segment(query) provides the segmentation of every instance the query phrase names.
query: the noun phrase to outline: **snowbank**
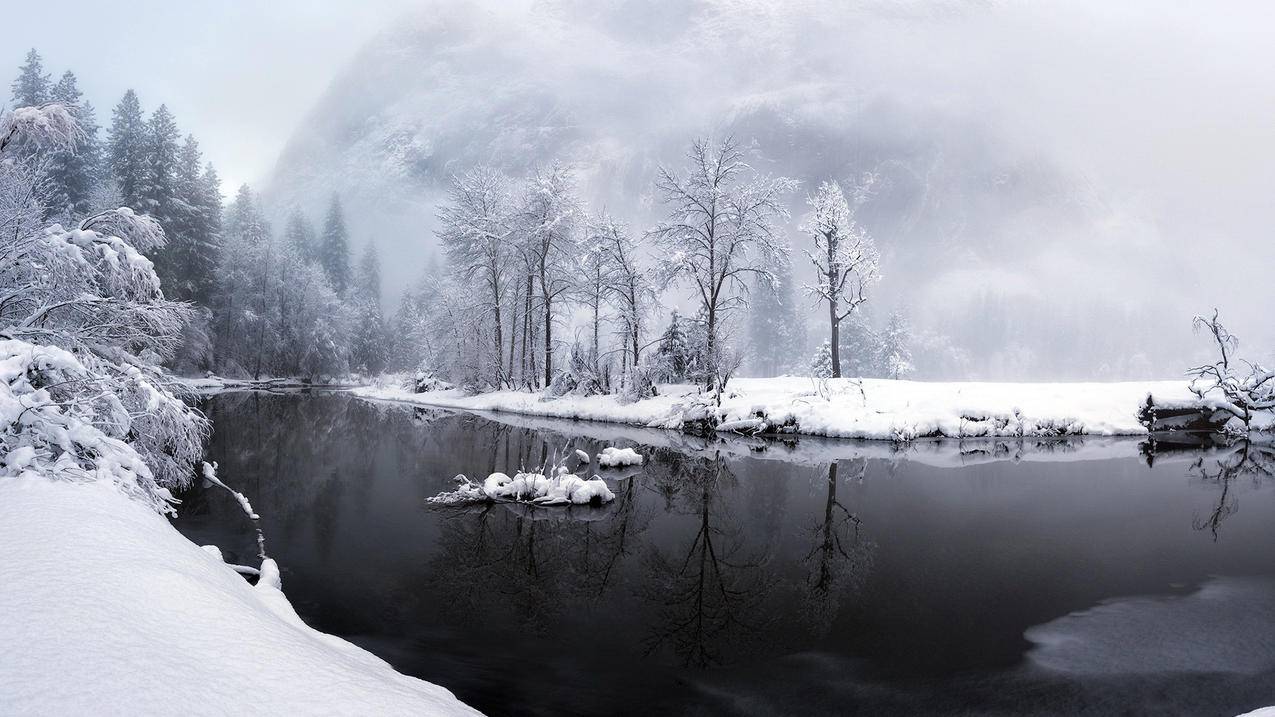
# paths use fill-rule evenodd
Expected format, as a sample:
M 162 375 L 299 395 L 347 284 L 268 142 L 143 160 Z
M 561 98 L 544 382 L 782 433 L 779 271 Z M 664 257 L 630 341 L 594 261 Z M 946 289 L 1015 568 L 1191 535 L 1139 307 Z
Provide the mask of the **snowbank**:
M 163 517 L 119 492 L 108 481 L 74 484 L 34 475 L 0 479 L 0 616 L 0 644 L 8 647 L 0 664 L 0 712 L 23 714 L 347 714 L 478 715 L 441 687 L 397 673 L 384 661 L 345 641 L 305 626 L 278 587 L 278 569 L 266 560 L 259 585 L 253 587 L 215 556 L 183 538 Z
M 878 379 L 835 379 L 817 383 L 807 378 L 786 377 L 762 379 L 735 379 L 718 408 L 690 387 L 662 387 L 660 396 L 624 405 L 616 396 L 565 397 L 546 401 L 538 394 L 504 391 L 468 396 L 455 391 L 415 394 L 389 387 L 360 387 L 352 392 L 364 397 L 471 410 L 504 412 L 685 430 L 695 421 L 711 418 L 716 429 L 750 433 L 776 431 L 842 438 L 905 440 L 923 437 L 1002 437 L 1084 435 L 1138 435 L 1147 433 L 1136 417 L 1148 394 L 1168 400 L 1192 398 L 1185 381 L 1070 383 L 921 382 Z

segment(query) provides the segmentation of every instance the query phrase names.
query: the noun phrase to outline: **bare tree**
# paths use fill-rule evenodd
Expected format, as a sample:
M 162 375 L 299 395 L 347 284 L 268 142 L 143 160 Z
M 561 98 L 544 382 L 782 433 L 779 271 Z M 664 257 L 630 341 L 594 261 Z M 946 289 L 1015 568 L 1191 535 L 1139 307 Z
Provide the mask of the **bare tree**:
M 805 286 L 805 291 L 827 305 L 830 324 L 831 369 L 833 378 L 841 378 L 840 343 L 839 329 L 841 322 L 866 301 L 868 287 L 879 280 L 879 258 L 873 240 L 854 218 L 858 208 L 866 200 L 876 176 L 867 173 L 855 188 L 853 205 L 849 203 L 837 182 L 823 182 L 815 194 L 806 199 L 811 210 L 800 229 L 813 239 L 814 249 L 804 251 L 816 270 L 816 283 Z
M 483 285 L 484 307 L 492 316 L 494 386 L 504 385 L 508 381 L 503 362 L 503 337 L 502 308 L 505 304 L 506 280 L 512 257 L 511 237 L 514 233 L 510 184 L 506 176 L 490 167 L 480 166 L 461 176 L 454 177 L 447 201 L 439 211 L 440 228 L 437 233 L 446 250 L 454 272 L 478 278 Z
M 1234 358 L 1233 354 L 1240 342 L 1220 321 L 1219 313 L 1216 308 L 1211 318 L 1195 316 L 1194 327 L 1197 331 L 1203 329 L 1208 331 L 1218 348 L 1219 358 L 1215 362 L 1194 367 L 1188 370 L 1188 375 L 1194 376 L 1189 389 L 1202 401 L 1211 395 L 1221 394 L 1223 401 L 1215 407 L 1226 411 L 1241 421 L 1247 431 L 1256 412 L 1275 410 L 1275 371 L 1270 371 L 1258 364 Z M 1247 375 L 1240 376 L 1236 371 L 1236 363 L 1243 363 L 1248 369 Z
M 524 241 L 533 272 L 540 289 L 540 308 L 543 317 L 544 380 L 546 387 L 553 379 L 553 331 L 554 305 L 573 290 L 574 284 L 570 263 L 578 247 L 580 210 L 570 169 L 556 162 L 548 169 L 537 170 L 526 181 L 521 214 Z
M 731 137 L 713 147 L 705 140 L 695 140 L 687 156 L 689 165 L 684 173 L 661 166 L 655 186 L 668 210 L 667 218 L 649 234 L 665 254 L 664 260 L 669 279 L 688 281 L 694 288 L 706 320 L 706 360 L 715 364 L 720 351 L 718 328 L 722 313 L 747 304 L 748 276 L 758 276 L 773 282 L 772 266 L 789 252 L 777 224 L 789 216 L 782 199 L 797 186 L 796 180 L 759 176 L 744 160 L 743 152 Z M 708 389 L 713 390 L 717 371 L 709 367 Z
M 626 227 L 604 213 L 591 223 L 590 236 L 602 252 L 607 268 L 605 273 L 606 287 L 610 302 L 615 309 L 620 326 L 622 352 L 628 357 L 625 363 L 636 369 L 640 361 L 642 347 L 641 338 L 647 313 L 657 298 L 655 284 L 649 273 L 640 266 L 638 260 L 639 244 Z

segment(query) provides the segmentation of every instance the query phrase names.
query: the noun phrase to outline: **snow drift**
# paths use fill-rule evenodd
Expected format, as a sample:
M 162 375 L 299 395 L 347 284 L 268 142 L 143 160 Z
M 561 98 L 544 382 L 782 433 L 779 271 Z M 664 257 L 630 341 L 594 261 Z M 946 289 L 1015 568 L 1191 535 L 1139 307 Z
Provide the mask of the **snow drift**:
M 162 516 L 118 491 L 107 481 L 78 484 L 52 481 L 42 475 L 0 479 L 0 615 L 0 643 L 10 647 L 0 665 L 0 703 L 6 713 L 77 714 L 319 714 L 477 715 L 443 688 L 395 672 L 389 664 L 350 643 L 305 626 L 280 590 L 277 568 L 268 560 L 255 587 L 211 554 L 183 538 Z

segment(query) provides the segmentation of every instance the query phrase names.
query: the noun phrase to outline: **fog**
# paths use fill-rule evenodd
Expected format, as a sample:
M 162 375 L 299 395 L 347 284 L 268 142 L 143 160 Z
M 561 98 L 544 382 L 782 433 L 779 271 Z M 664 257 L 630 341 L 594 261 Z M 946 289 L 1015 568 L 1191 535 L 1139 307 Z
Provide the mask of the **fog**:
M 633 0 L 407 4 L 386 1 L 321 10 L 293 2 L 261 9 L 240 2 L 202 11 L 166 9 L 128 47 L 64 57 L 50 48 L 50 64 L 79 66 L 102 113 L 112 104 L 97 88 L 149 83 L 144 102 L 168 101 L 226 176 L 253 183 L 279 218 L 295 206 L 318 218 L 332 191 L 345 200 L 356 243 L 375 240 L 383 256 L 390 303 L 436 251 L 433 208 L 450 176 L 478 163 L 494 163 L 516 174 L 557 158 L 574 165 L 592 209 L 608 208 L 641 232 L 661 216 L 650 188 L 658 164 L 677 164 L 693 137 L 732 135 L 748 144 L 758 170 L 801 178 L 804 188 L 791 201 L 795 268 L 804 277 L 798 226 L 805 193 L 820 182 L 877 170 L 884 183 L 863 217 L 882 251 L 883 281 L 868 307 L 874 318 L 905 309 L 917 327 L 946 334 L 972 357 L 953 376 L 1001 378 L 1172 377 L 1208 347 L 1190 331 L 1191 315 L 1219 307 L 1255 358 L 1269 359 L 1275 328 L 1266 313 L 1272 299 L 1275 155 L 1275 49 L 1267 38 L 1275 12 L 1267 3 L 836 2 L 832 0 Z M 812 343 L 823 329 L 811 304 Z M 672 289 L 667 304 L 682 302 L 683 290 Z

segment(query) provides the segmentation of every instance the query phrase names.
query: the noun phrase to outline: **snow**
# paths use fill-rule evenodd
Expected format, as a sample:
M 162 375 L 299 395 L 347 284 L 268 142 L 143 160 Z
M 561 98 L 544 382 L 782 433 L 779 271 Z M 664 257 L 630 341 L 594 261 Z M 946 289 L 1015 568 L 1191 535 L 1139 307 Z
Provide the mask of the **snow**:
M 545 506 L 568 505 L 582 505 L 611 502 L 615 497 L 603 480 L 597 477 L 585 479 L 567 472 L 565 468 L 559 468 L 556 476 L 552 478 L 540 473 L 517 473 L 513 478 L 502 472 L 491 473 L 481 484 L 471 481 L 463 475 L 456 476 L 457 489 L 428 499 L 429 503 L 437 505 L 461 505 L 478 502 L 519 502 Z
M 0 479 L 0 615 L 0 644 L 10 646 L 0 664 L 0 701 L 6 714 L 320 714 L 478 715 L 441 687 L 395 672 L 387 663 L 342 639 L 316 631 L 302 622 L 280 589 L 280 570 L 271 559 L 262 562 L 260 583 L 253 587 L 213 553 L 186 540 L 159 514 L 115 489 L 109 481 L 71 483 L 40 476 L 19 476 Z
M 925 437 L 969 438 L 1080 435 L 1116 436 L 1146 434 L 1136 415 L 1149 393 L 1159 400 L 1193 400 L 1185 381 L 1054 383 L 933 382 L 879 379 L 831 379 L 820 381 L 799 377 L 731 380 L 719 406 L 690 386 L 661 386 L 659 396 L 625 404 L 615 396 L 569 396 L 550 400 L 532 392 L 506 391 L 469 395 L 455 390 L 416 394 L 388 386 L 355 388 L 354 394 L 365 397 L 477 411 L 493 411 L 681 430 L 697 418 L 716 417 L 718 430 L 777 431 L 841 438 L 907 440 Z
M 617 448 L 612 446 L 604 449 L 598 456 L 599 466 L 603 468 L 630 466 L 637 466 L 642 465 L 644 457 L 631 448 Z

